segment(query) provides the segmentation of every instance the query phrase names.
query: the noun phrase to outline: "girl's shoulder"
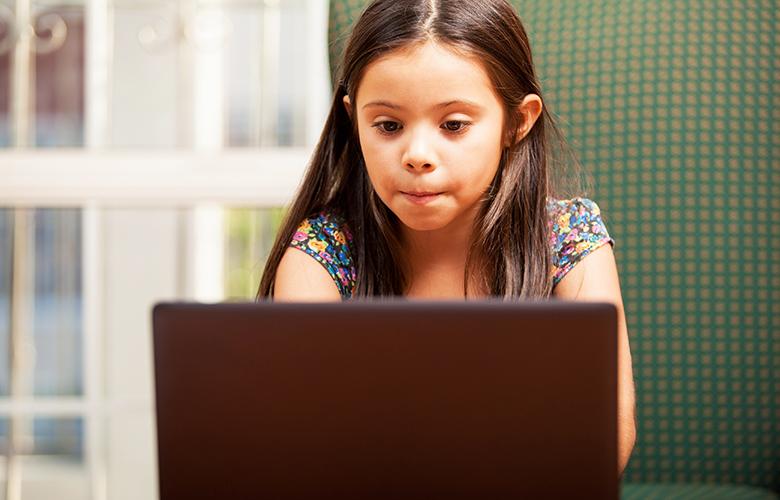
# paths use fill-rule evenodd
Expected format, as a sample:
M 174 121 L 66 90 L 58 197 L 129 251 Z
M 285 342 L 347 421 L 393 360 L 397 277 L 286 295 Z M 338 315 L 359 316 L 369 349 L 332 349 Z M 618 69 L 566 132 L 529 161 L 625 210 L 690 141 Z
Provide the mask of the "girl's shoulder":
M 343 298 L 350 298 L 355 284 L 356 274 L 350 250 L 350 244 L 353 240 L 353 236 L 343 216 L 333 210 L 325 209 L 307 218 L 301 222 L 293 236 L 289 246 L 296 248 L 308 254 L 323 265 L 334 280 Z
M 557 284 L 577 263 L 594 250 L 608 243 L 614 246 L 615 242 L 608 232 L 602 217 L 600 208 L 592 199 L 576 197 L 569 199 L 557 199 L 549 198 L 547 203 L 553 264 L 553 286 Z

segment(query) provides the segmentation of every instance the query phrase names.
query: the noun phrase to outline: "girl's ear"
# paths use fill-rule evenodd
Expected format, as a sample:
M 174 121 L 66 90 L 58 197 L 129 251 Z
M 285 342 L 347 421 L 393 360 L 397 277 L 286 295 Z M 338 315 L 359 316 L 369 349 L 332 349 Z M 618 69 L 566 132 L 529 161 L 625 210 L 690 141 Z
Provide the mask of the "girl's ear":
M 344 105 L 347 112 L 350 117 L 351 120 L 352 118 L 352 107 L 349 95 L 344 95 L 343 100 Z
M 516 110 L 518 114 L 518 120 L 519 124 L 516 130 L 516 134 L 513 142 L 509 146 L 516 144 L 522 140 L 530 131 L 538 118 L 541 114 L 543 106 L 541 98 L 535 94 L 528 94 L 523 100 Z

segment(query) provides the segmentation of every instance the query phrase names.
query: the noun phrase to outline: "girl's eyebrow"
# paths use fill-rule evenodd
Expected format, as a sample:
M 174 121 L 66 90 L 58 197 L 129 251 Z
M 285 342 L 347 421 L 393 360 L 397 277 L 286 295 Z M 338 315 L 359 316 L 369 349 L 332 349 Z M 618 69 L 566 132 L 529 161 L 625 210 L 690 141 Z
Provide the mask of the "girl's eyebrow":
M 438 109 L 445 108 L 452 105 L 458 104 L 477 109 L 483 108 L 476 102 L 464 99 L 458 99 L 440 103 L 432 106 L 432 109 Z M 389 101 L 380 100 L 376 101 L 372 101 L 364 105 L 363 109 L 370 107 L 385 107 L 400 110 L 404 110 L 404 107 Z

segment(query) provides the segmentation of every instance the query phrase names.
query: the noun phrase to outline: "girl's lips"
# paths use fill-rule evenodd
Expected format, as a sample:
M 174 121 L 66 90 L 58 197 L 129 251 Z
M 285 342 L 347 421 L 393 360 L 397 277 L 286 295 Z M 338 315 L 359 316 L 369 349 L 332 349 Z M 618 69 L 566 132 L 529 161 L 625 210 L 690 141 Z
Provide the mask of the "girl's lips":
M 401 192 L 405 198 L 409 201 L 414 204 L 421 205 L 427 204 L 437 199 L 437 198 L 444 193 L 419 193 Z

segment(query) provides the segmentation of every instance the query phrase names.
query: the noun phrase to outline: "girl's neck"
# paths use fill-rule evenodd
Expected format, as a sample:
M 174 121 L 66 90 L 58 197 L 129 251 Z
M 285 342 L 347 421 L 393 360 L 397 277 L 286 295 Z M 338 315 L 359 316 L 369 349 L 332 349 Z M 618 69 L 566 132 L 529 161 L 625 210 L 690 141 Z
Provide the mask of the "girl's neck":
M 402 225 L 402 244 L 409 267 L 410 275 L 410 284 L 405 295 L 411 298 L 452 299 L 464 299 L 464 275 L 468 250 L 473 230 L 474 214 L 466 213 L 442 229 L 426 231 L 417 231 Z

